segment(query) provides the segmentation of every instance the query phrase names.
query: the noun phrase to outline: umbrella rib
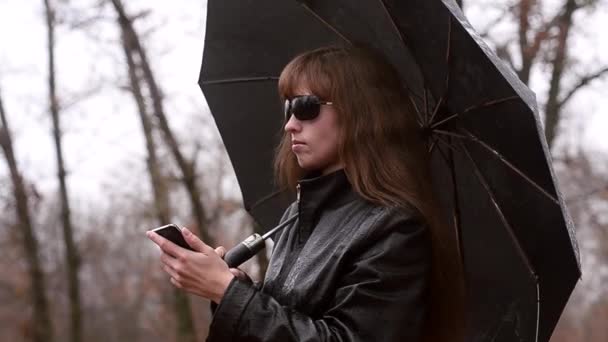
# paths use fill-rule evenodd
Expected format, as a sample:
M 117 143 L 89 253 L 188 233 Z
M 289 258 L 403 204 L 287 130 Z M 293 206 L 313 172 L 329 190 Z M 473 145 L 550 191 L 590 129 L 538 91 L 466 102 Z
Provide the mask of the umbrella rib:
M 449 13 L 448 15 L 448 34 L 446 52 L 446 61 L 447 69 L 445 83 L 445 94 L 447 94 L 449 88 L 450 74 L 451 51 L 452 29 L 452 21 L 453 23 L 452 17 Z
M 253 210 L 254 209 L 258 206 L 270 199 L 277 196 L 285 191 L 283 190 L 277 190 L 263 197 L 254 203 L 250 206 L 249 210 Z
M 384 0 L 379 0 L 380 3 L 382 8 L 383 8 L 386 15 L 389 19 L 389 21 L 394 30 L 397 34 L 404 47 L 407 49 L 407 45 L 406 40 L 402 33 L 399 29 L 393 17 L 388 9 Z M 416 94 L 411 90 L 412 88 L 407 85 L 407 80 L 403 80 L 405 83 L 405 85 L 409 92 L 421 100 L 421 96 L 420 96 Z
M 493 205 L 497 211 L 501 220 L 506 228 L 511 238 L 515 244 L 518 252 L 525 263 L 535 283 L 536 291 L 536 319 L 535 342 L 538 342 L 540 319 L 540 290 L 539 277 L 523 249 L 519 240 L 515 235 L 511 226 L 508 222 L 496 200 L 495 196 L 484 178 L 465 145 L 460 140 L 459 142 L 468 159 L 473 166 L 476 176 L 489 195 Z
M 352 42 L 335 27 L 325 20 L 315 12 L 306 4 L 302 1 L 298 1 L 303 8 L 304 8 L 312 15 L 335 33 L 342 39 L 348 43 L 352 45 Z
M 388 9 L 384 0 L 380 0 L 380 3 L 385 12 L 387 16 L 390 20 L 389 20 L 392 26 L 402 42 L 404 46 L 407 46 L 405 38 L 399 29 L 393 17 Z
M 434 129 L 433 132 L 434 133 L 455 137 L 463 139 L 470 139 L 467 136 L 459 134 L 452 132 L 446 131 L 444 130 Z
M 430 118 L 428 122 L 428 124 L 432 123 L 435 117 L 439 110 L 439 109 L 443 103 L 445 97 L 443 96 L 442 96 L 437 103 L 434 108 L 433 113 Z
M 404 87 L 408 92 L 411 96 L 413 96 L 422 101 L 423 100 L 422 96 L 417 94 L 408 86 L 407 81 L 402 79 L 402 80 L 404 83 L 403 85 Z
M 453 189 L 453 200 L 454 206 L 453 210 L 454 227 L 457 241 L 458 255 L 460 256 L 461 260 L 460 259 L 463 269 L 465 266 L 464 248 L 462 238 L 462 232 L 460 216 L 460 210 L 457 199 L 458 197 L 458 189 L 456 186 L 456 179 L 454 163 L 453 158 L 448 158 L 444 153 L 441 147 L 437 146 L 437 149 L 440 153 L 442 157 L 450 167 L 450 172 Z M 436 136 L 436 140 L 443 143 L 453 152 L 455 152 L 454 148 L 446 141 L 442 137 Z
M 445 61 L 447 68 L 446 67 L 445 84 L 445 88 L 443 94 L 437 103 L 435 107 L 432 115 L 428 123 L 431 124 L 448 94 L 450 82 L 450 73 L 451 51 L 452 29 L 452 19 L 451 15 L 448 15 L 448 32 Z
M 448 165 L 450 164 L 448 156 L 446 156 L 446 155 L 442 148 L 441 148 L 438 143 L 436 146 L 438 148 L 435 148 L 439 151 L 440 155 Z M 435 142 L 440 142 L 445 144 L 450 150 L 454 151 L 453 147 L 447 142 L 439 137 L 435 137 Z
M 451 151 L 456 152 L 457 152 L 452 145 L 440 137 L 439 136 L 435 136 L 436 140 L 441 142 L 445 144 Z M 446 158 L 447 160 L 447 157 Z
M 463 128 L 460 129 L 469 135 L 470 140 L 474 141 L 479 144 L 487 150 L 496 155 L 499 159 L 502 162 L 523 178 L 548 198 L 556 204 L 559 205 L 559 201 L 534 181 L 531 179 L 518 168 L 508 161 L 507 158 L 469 131 Z
M 408 92 L 408 97 L 413 106 L 416 113 L 417 119 L 419 126 L 423 127 L 424 123 L 424 119 L 421 116 L 420 110 L 419 110 L 417 105 L 415 101 L 412 97 L 410 92 Z
M 474 110 L 484 108 L 509 101 L 519 99 L 519 97 L 517 96 L 513 96 L 509 97 L 493 100 L 477 105 L 470 106 L 461 113 L 456 113 L 445 119 L 433 124 L 430 128 L 435 128 L 440 125 L 460 115 L 462 115 Z
M 536 305 L 537 309 L 536 314 L 536 325 L 535 338 L 535 342 L 539 342 L 538 341 L 540 326 L 540 288 L 539 279 L 540 278 L 536 277 Z
M 490 152 L 497 156 L 500 161 L 519 175 L 525 180 L 539 191 L 554 203 L 559 205 L 559 201 L 526 175 L 522 171 L 507 160 L 507 158 L 467 130 L 461 127 L 461 129 L 466 132 L 469 136 L 458 134 L 451 132 L 436 129 L 432 132 L 436 133 L 473 141 L 477 143 Z
M 433 129 L 442 124 L 455 118 L 459 116 L 459 115 L 460 114 L 456 113 L 432 125 L 431 124 L 431 129 Z
M 511 96 L 509 97 L 508 97 L 492 100 L 476 105 L 471 106 L 465 110 L 462 114 L 464 114 L 470 111 L 474 110 L 491 106 L 513 100 L 517 100 L 521 98 L 518 96 Z
M 428 105 L 429 105 L 428 100 L 428 96 L 427 89 L 428 88 L 424 87 L 424 116 L 425 120 L 428 119 L 429 110 Z M 428 125 L 428 121 L 424 121 L 425 125 Z
M 436 144 L 438 139 L 437 138 L 432 141 L 428 151 L 429 154 L 432 153 L 434 149 L 437 144 Z
M 208 85 L 225 84 L 240 83 L 251 82 L 272 81 L 276 81 L 280 78 L 273 76 L 267 76 L 263 77 L 259 77 L 237 78 L 230 78 L 215 80 L 210 80 L 201 82 L 202 85 Z
M 467 148 L 461 141 L 458 141 L 469 161 L 473 167 L 476 177 L 484 188 L 489 196 L 492 203 L 508 233 L 515 244 L 517 251 L 524 262 L 529 271 L 531 276 L 538 282 L 538 277 L 536 271 L 531 263 L 522 246 L 521 243 L 515 234 L 512 227 L 507 220 L 497 201 L 493 192 L 490 188 Z

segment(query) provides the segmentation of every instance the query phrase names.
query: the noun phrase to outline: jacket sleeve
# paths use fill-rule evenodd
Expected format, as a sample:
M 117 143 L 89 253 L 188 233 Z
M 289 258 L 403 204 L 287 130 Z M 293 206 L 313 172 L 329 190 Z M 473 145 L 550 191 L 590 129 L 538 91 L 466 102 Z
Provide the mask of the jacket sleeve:
M 333 297 L 321 317 L 314 318 L 280 304 L 272 297 L 248 284 L 235 279 L 230 284 L 212 320 L 207 341 L 410 341 L 419 341 L 426 312 L 428 278 L 430 269 L 430 243 L 426 226 L 416 221 L 391 219 L 377 232 L 371 233 L 352 258 L 352 262 L 345 266 L 344 273 Z
M 297 203 L 295 202 L 289 206 L 283 214 L 280 220 L 279 219 L 279 224 L 283 223 L 285 220 L 297 210 Z M 263 280 L 259 281 L 252 281 L 250 277 L 247 275 L 253 284 L 253 288 L 257 290 L 261 289 L 263 286 Z M 214 315 L 217 309 L 218 305 L 212 301 L 210 301 L 210 310 L 212 315 Z M 273 242 L 278 241 L 280 237 L 282 230 L 277 231 L 271 238 Z

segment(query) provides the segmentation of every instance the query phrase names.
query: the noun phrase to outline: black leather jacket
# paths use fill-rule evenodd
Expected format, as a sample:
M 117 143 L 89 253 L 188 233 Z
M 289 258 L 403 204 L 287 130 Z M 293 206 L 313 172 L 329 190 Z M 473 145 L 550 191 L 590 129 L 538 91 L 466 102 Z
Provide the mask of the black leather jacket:
M 419 340 L 427 308 L 427 289 L 430 271 L 430 241 L 427 227 L 411 213 L 399 209 L 377 206 L 363 199 L 352 190 L 343 170 L 327 175 L 299 182 L 299 200 L 293 203 L 283 216 L 282 221 L 299 211 L 298 219 L 278 236 L 263 284 L 254 285 L 235 278 L 230 284 L 214 314 L 207 341 L 392 341 L 407 342 Z

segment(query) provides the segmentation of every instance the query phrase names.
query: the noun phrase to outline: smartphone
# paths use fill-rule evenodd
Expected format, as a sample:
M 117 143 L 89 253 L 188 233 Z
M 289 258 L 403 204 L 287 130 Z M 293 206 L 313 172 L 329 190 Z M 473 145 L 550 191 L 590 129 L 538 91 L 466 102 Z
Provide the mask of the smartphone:
M 151 231 L 156 233 L 172 242 L 181 247 L 189 250 L 194 251 L 190 246 L 185 240 L 182 234 L 180 229 L 177 225 L 173 224 L 169 224 L 156 228 L 152 229 Z

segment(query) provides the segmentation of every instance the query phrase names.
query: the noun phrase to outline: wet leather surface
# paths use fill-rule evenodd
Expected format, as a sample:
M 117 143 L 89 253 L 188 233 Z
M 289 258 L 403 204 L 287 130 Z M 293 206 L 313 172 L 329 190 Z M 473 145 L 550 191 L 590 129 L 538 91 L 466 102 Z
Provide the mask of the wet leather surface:
M 374 206 L 353 192 L 343 172 L 339 171 L 333 174 L 302 181 L 300 201 L 290 205 L 282 220 L 299 211 L 299 218 L 275 238 L 275 246 L 264 283 L 261 287 L 233 279 L 214 315 L 207 341 L 418 341 L 425 315 L 430 256 L 430 245 L 427 227 L 419 220 L 404 210 Z

